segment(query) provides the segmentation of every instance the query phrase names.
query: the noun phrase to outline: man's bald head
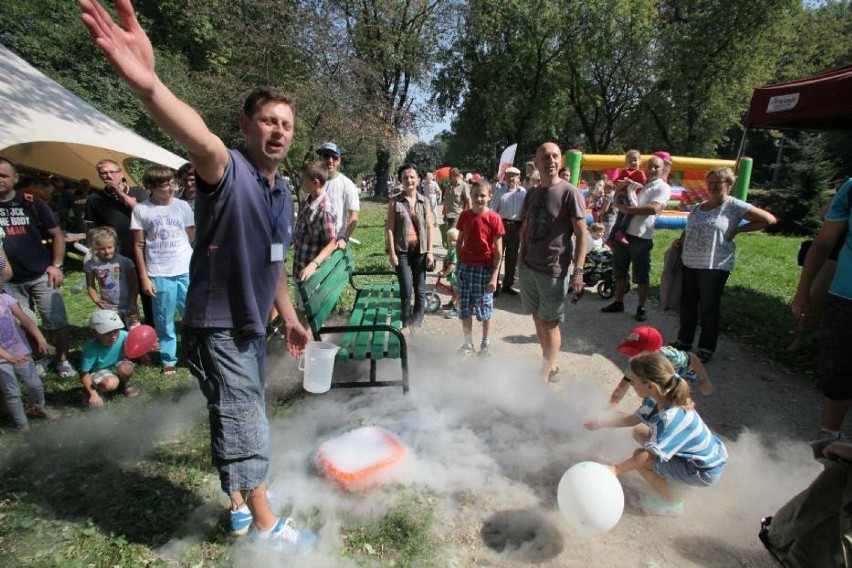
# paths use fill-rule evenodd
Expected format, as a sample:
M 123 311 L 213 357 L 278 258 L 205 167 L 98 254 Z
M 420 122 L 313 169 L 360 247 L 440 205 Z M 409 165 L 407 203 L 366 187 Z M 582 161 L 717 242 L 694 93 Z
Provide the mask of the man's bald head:
M 558 173 L 562 166 L 562 153 L 558 145 L 552 142 L 545 142 L 536 150 L 535 161 L 536 168 L 540 174 L 542 187 L 549 187 L 555 184 L 559 180 Z

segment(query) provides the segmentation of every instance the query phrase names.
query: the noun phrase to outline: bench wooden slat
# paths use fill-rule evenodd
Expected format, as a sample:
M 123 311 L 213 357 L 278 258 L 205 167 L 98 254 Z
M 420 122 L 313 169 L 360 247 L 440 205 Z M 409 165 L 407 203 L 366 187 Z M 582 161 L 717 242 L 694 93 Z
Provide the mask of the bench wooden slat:
M 369 294 L 359 294 L 356 298 L 349 321 L 350 325 L 359 325 L 363 319 L 365 313 L 369 307 Z M 341 348 L 337 356 L 339 358 L 349 358 L 353 357 L 354 348 L 359 332 L 350 331 L 345 333 L 342 337 L 340 342 Z
M 380 298 L 375 292 L 375 288 L 369 287 L 361 290 L 359 296 L 366 296 L 365 309 L 356 325 L 369 325 L 374 323 L 376 307 Z M 357 341 L 355 343 L 353 357 L 357 360 L 362 360 L 367 358 L 370 347 L 370 343 L 374 336 L 375 332 L 369 331 L 363 331 L 358 333 Z M 353 320 L 349 321 L 354 324 Z
M 334 310 L 345 287 L 348 280 L 347 272 L 341 270 L 334 272 L 325 280 L 320 288 L 315 291 L 308 304 L 305 304 L 305 308 L 306 316 L 312 324 L 312 329 L 315 325 L 314 333 L 319 330 Z
M 379 304 L 375 314 L 374 323 L 381 324 L 387 324 L 388 320 L 389 308 L 391 303 L 387 293 L 386 287 L 382 286 L 375 289 L 380 298 Z M 378 331 L 373 333 L 372 359 L 380 359 L 384 358 L 386 353 L 385 346 L 389 332 L 383 331 Z

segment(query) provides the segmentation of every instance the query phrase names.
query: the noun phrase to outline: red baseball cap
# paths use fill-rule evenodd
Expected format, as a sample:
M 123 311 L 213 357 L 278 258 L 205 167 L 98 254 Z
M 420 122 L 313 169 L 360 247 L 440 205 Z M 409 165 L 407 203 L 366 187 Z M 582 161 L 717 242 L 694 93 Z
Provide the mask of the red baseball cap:
M 640 326 L 633 329 L 630 334 L 617 348 L 618 351 L 627 356 L 632 357 L 647 351 L 658 351 L 663 345 L 663 340 L 661 335 L 658 330 L 650 326 Z

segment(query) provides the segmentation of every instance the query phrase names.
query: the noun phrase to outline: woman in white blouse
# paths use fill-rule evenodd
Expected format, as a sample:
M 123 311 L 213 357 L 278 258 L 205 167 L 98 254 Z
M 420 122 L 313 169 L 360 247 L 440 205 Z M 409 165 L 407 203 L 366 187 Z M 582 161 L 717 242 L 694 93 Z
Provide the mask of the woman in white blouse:
M 710 170 L 706 176 L 709 197 L 693 209 L 688 218 L 684 236 L 672 245 L 683 247 L 682 255 L 684 267 L 683 288 L 680 310 L 680 325 L 677 341 L 672 344 L 676 348 L 691 352 L 697 326 L 700 320 L 701 330 L 696 353 L 702 362 L 709 361 L 716 349 L 720 323 L 720 304 L 725 284 L 734 266 L 736 247 L 734 238 L 741 233 L 761 230 L 777 222 L 776 218 L 770 213 L 729 195 L 735 180 L 734 172 L 727 167 Z

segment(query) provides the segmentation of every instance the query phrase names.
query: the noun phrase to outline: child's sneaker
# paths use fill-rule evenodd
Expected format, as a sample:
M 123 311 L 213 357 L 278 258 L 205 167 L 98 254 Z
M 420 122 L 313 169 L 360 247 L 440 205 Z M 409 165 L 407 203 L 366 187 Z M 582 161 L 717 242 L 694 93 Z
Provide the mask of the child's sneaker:
M 306 530 L 298 530 L 291 526 L 292 518 L 283 519 L 279 518 L 276 524 L 269 534 L 263 535 L 257 532 L 253 532 L 253 542 L 260 546 L 277 550 L 289 555 L 303 554 L 311 551 L 314 547 L 317 537 L 313 532 Z
M 456 307 L 453 301 L 450 301 L 442 306 L 442 309 L 446 310 L 450 310 L 452 311 L 456 310 Z
M 489 357 L 491 356 L 490 349 L 490 343 L 484 341 L 481 345 L 479 353 L 480 358 L 481 357 Z
M 64 361 L 60 361 L 56 366 L 56 371 L 60 378 L 66 379 L 73 378 L 77 376 L 77 372 L 68 360 Z
M 445 314 L 445 319 L 458 319 L 459 315 L 457 310 L 453 309 L 448 311 Z
M 242 536 L 247 534 L 254 518 L 248 508 L 245 504 L 236 510 L 230 511 L 229 526 L 229 531 L 232 536 Z
M 43 378 L 53 361 L 53 357 L 48 356 L 38 360 L 34 362 L 38 375 Z
M 458 348 L 458 353 L 462 358 L 466 358 L 471 356 L 475 354 L 475 350 L 472 344 L 467 343 Z
M 682 501 L 678 500 L 672 503 L 666 501 L 650 491 L 645 491 L 638 494 L 638 507 L 647 514 L 657 516 L 661 516 L 678 517 L 683 515 L 683 505 Z

